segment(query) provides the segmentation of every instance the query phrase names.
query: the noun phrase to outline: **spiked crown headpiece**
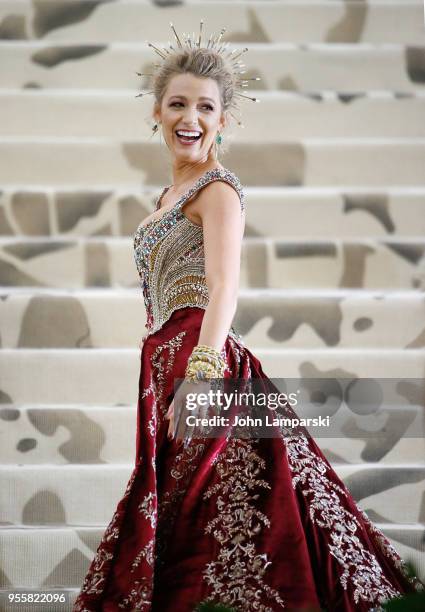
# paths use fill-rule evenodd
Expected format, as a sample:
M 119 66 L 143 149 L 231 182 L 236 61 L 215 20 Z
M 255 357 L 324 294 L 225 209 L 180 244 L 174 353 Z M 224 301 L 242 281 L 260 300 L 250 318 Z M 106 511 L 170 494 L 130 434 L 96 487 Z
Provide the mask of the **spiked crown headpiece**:
M 236 89 L 234 95 L 240 98 L 248 99 L 254 102 L 259 102 L 259 98 L 248 96 L 237 90 L 248 86 L 250 81 L 256 81 L 261 80 L 260 77 L 243 78 L 241 75 L 245 74 L 246 70 L 242 69 L 246 66 L 239 59 L 244 52 L 248 51 L 248 46 L 241 50 L 235 49 L 229 52 L 228 47 L 230 43 L 221 40 L 226 28 L 222 28 L 219 34 L 215 36 L 211 34 L 205 47 L 203 48 L 213 51 L 222 56 L 226 63 L 226 65 L 233 73 L 235 77 L 234 81 Z M 194 32 L 191 36 L 183 33 L 183 44 L 175 29 L 173 23 L 170 22 L 170 26 L 175 37 L 178 47 L 176 50 L 168 40 L 168 48 L 159 48 L 147 40 L 147 45 L 153 48 L 163 61 L 167 60 L 169 56 L 179 53 L 179 50 L 185 49 L 189 50 L 201 48 L 202 33 L 204 21 L 201 19 L 198 37 L 196 39 Z M 154 73 L 145 73 L 135 72 L 139 76 L 155 77 Z M 138 97 L 154 93 L 154 90 L 139 93 L 135 96 Z M 236 120 L 239 126 L 243 124 L 229 111 Z M 159 69 L 162 64 L 157 62 L 154 66 Z M 231 105 L 237 107 L 237 103 Z

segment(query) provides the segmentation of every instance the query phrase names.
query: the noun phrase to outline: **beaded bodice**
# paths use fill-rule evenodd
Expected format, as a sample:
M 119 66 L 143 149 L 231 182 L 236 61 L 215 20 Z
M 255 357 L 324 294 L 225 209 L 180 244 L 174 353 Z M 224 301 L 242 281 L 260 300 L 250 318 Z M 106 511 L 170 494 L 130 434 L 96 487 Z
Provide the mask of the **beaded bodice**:
M 239 179 L 227 169 L 215 168 L 204 173 L 188 191 L 167 212 L 145 224 L 140 224 L 134 235 L 134 255 L 143 293 L 147 317 L 146 327 L 148 331 L 145 337 L 160 329 L 176 309 L 188 306 L 207 307 L 209 299 L 205 273 L 203 234 L 203 227 L 194 223 L 182 212 L 183 205 L 197 191 L 210 182 L 218 180 L 227 182 L 234 187 L 240 198 L 242 213 L 245 207 L 245 198 Z M 165 187 L 156 202 L 157 211 L 163 195 L 170 187 Z M 231 330 L 237 334 L 232 326 Z

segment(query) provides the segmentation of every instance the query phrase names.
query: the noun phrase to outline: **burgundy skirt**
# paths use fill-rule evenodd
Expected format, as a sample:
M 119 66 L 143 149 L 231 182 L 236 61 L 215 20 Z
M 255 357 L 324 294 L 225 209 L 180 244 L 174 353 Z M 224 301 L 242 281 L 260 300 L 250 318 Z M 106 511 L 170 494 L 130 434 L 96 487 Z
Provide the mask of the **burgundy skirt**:
M 208 601 L 225 604 L 240 612 L 298 610 L 344 612 L 359 612 L 376 609 L 386 600 L 425 588 L 421 581 L 408 577 L 404 562 L 389 541 L 358 506 L 313 439 L 303 435 L 268 438 L 194 438 L 184 447 L 167 438 L 169 422 L 164 416 L 174 394 L 174 378 L 183 378 L 188 358 L 198 341 L 204 310 L 195 306 L 176 310 L 159 331 L 147 337 L 141 350 L 135 464 L 124 493 L 101 540 L 73 608 L 74 612 L 117 612 L 121 610 L 163 612 L 192 612 L 198 603 Z M 228 369 L 226 376 L 234 378 L 262 378 L 266 389 L 279 392 L 263 371 L 260 361 L 234 336 L 228 335 L 224 347 Z

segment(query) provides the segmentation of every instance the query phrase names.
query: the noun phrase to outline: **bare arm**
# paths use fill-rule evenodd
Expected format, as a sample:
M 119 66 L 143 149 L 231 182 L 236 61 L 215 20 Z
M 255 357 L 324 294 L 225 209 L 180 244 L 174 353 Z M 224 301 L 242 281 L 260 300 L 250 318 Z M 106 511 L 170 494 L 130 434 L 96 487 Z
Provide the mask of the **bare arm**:
M 198 197 L 198 211 L 202 220 L 204 239 L 205 273 L 209 296 L 209 302 L 204 315 L 199 337 L 198 344 L 204 344 L 221 351 L 229 331 L 237 306 L 239 283 L 242 241 L 245 222 L 245 213 L 241 214 L 241 206 L 239 196 L 232 186 L 222 181 L 216 181 L 203 188 Z

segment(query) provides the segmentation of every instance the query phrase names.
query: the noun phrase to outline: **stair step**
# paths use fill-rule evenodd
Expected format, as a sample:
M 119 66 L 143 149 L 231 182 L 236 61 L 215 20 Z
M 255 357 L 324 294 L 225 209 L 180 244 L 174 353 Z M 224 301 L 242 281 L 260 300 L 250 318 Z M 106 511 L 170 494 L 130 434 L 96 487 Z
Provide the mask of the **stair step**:
M 243 185 L 250 186 L 361 186 L 378 187 L 425 186 L 425 138 L 400 140 L 306 139 L 295 142 L 257 143 L 234 143 L 223 157 L 222 164 L 236 173 Z M 104 184 L 106 178 L 117 186 L 144 183 L 169 185 L 169 180 L 164 147 L 156 143 L 143 141 L 123 142 L 95 139 L 56 140 L 52 139 L 21 140 L 16 139 L 1 139 L 0 144 L 0 183 L 6 186 L 45 184 L 56 186 L 66 183 L 75 185 L 85 183 L 94 187 Z M 260 157 L 264 163 L 257 164 Z
M 370 238 L 390 235 L 399 237 L 425 235 L 425 187 L 376 188 L 324 187 L 244 187 L 247 201 L 245 237 L 296 238 L 322 239 L 327 238 Z M 134 233 L 139 223 L 154 211 L 154 203 L 162 188 L 158 186 L 134 187 L 121 187 L 105 184 L 97 187 L 60 185 L 56 187 L 29 185 L 3 188 L 0 194 L 0 237 L 36 237 L 57 240 L 61 237 L 97 236 L 129 236 Z
M 238 307 L 233 323 L 248 346 L 281 349 L 299 349 L 332 347 L 345 348 L 415 349 L 424 347 L 423 324 L 425 313 L 425 295 L 420 292 L 367 292 L 335 290 L 330 292 L 245 289 L 239 292 Z M 146 318 L 142 290 L 96 289 L 69 290 L 4 288 L 1 292 L 0 313 L 2 345 L 4 349 L 113 348 L 137 348 L 145 330 Z
M 421 1 L 384 2 L 369 0 L 366 7 L 363 3 L 336 3 L 309 1 L 295 4 L 283 2 L 254 2 L 244 3 L 225 0 L 227 30 L 225 39 L 240 42 L 309 42 L 313 41 L 330 43 L 353 42 L 391 42 L 415 44 L 423 44 Z M 29 1 L 3 0 L 0 4 L 0 37 L 9 39 L 38 38 L 54 41 L 63 41 L 107 43 L 116 41 L 129 42 L 138 41 L 147 34 L 140 25 L 149 23 L 149 40 L 160 41 L 164 36 L 164 23 L 162 6 L 145 1 L 128 1 L 95 3 L 91 0 L 80 1 L 73 8 L 64 0 L 55 0 L 54 5 L 33 4 Z M 191 2 L 185 5 L 170 3 L 167 7 L 167 19 L 175 23 L 178 33 L 188 20 L 197 27 L 201 18 L 205 20 L 204 42 L 211 32 L 219 32 L 222 26 L 222 13 L 219 2 Z
M 243 240 L 241 258 L 240 289 L 252 288 L 265 289 L 314 289 L 359 288 L 375 290 L 420 289 L 425 287 L 425 240 L 421 238 L 395 238 L 336 240 L 304 239 L 270 239 L 259 237 L 250 237 Z M 96 287 L 135 288 L 141 285 L 136 265 L 133 240 L 131 236 L 124 238 L 88 238 L 58 237 L 55 241 L 50 238 L 0 238 L 0 282 L 3 287 L 42 287 L 69 288 Z
M 86 466 L 70 466 L 35 465 L 31 466 L 0 466 L 2 509 L 2 525 L 19 526 L 23 524 L 29 526 L 94 526 L 107 523 L 124 491 L 134 465 Z M 335 466 L 335 471 L 347 486 L 361 508 L 367 512 L 370 518 L 382 523 L 411 524 L 425 518 L 425 495 L 422 501 L 417 491 L 425 488 L 425 464 L 398 466 Z
M 58 403 L 58 392 L 62 403 L 104 404 L 132 404 L 137 402 L 140 367 L 140 349 L 3 349 L 0 353 L 0 370 L 2 374 L 2 403 L 12 404 L 33 403 Z M 400 350 L 362 349 L 257 349 L 251 346 L 248 350 L 260 360 L 265 374 L 271 378 L 327 378 L 331 377 L 346 378 L 422 378 L 425 367 L 425 349 Z
M 55 404 L 1 405 L 0 419 L 3 423 L 2 450 L 2 465 L 25 465 L 102 464 L 129 464 L 135 459 L 136 404 L 119 406 L 75 404 Z M 363 420 L 371 432 L 376 430 L 376 435 L 355 434 L 327 437 L 324 433 L 314 438 L 329 461 L 335 466 L 348 467 L 352 464 L 375 467 L 396 465 L 404 468 L 408 464 L 423 464 L 425 455 L 424 424 L 423 407 L 410 405 L 389 405 L 377 415 Z
M 53 587 L 80 588 L 107 525 L 96 528 L 72 528 L 20 529 L 12 528 L 0 530 L 0 561 L 3 572 L 3 581 L 5 585 L 20 587 L 46 588 Z M 425 557 L 424 552 L 425 526 L 420 524 L 406 525 L 391 525 L 375 523 L 378 528 L 385 534 L 403 559 L 413 561 L 421 579 L 425 574 Z M 110 519 L 115 508 L 111 508 Z
M 387 92 L 380 92 L 345 95 L 323 92 L 320 96 L 284 91 L 269 92 L 261 91 L 261 108 L 254 104 L 243 106 L 244 129 L 233 128 L 237 142 L 250 142 L 255 141 L 263 143 L 306 138 L 416 138 L 425 136 L 425 91 L 403 96 Z M 0 137 L 45 138 L 104 138 L 132 140 L 136 136 L 146 141 L 152 134 L 151 127 L 147 122 L 140 122 L 140 116 L 149 117 L 152 102 L 148 97 L 140 99 L 135 103 L 133 90 L 119 91 L 93 91 L 27 90 L 0 90 L 0 105 L 2 120 L 0 127 Z
M 325 90 L 333 90 L 346 93 L 361 92 L 372 90 L 390 90 L 406 93 L 424 89 L 425 85 L 421 73 L 423 48 L 396 44 L 347 43 L 343 44 L 309 43 L 299 45 L 295 43 L 272 43 L 264 41 L 249 43 L 249 52 L 243 57 L 247 76 L 261 76 L 260 89 L 318 92 Z M 5 67 L 0 76 L 0 88 L 38 88 L 136 89 L 148 87 L 135 73 L 151 64 L 157 56 L 144 42 L 96 44 L 89 42 L 83 44 L 73 41 L 57 42 L 45 41 L 14 41 L 0 42 L 0 56 Z M 229 51 L 244 45 L 238 42 L 229 46 Z

